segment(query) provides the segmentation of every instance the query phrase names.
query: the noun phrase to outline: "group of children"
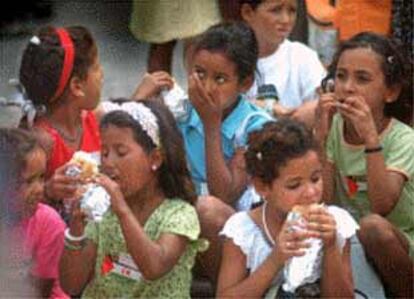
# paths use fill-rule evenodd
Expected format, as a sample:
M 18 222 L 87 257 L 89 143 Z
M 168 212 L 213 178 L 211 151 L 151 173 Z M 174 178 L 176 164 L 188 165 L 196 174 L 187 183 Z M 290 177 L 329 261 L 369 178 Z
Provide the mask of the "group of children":
M 193 268 L 196 262 L 217 288 L 217 297 L 264 297 L 272 290 L 282 296 L 294 296 L 281 287 L 284 283 L 283 270 L 290 259 L 304 255 L 310 245 L 309 238 L 320 239 L 323 245 L 322 270 L 316 286 L 321 297 L 353 297 L 356 283 L 352 273 L 350 239 L 355 232 L 342 236 L 339 232 L 344 221 L 356 228 L 352 215 L 360 225 L 357 235 L 364 248 L 366 256 L 377 272 L 390 296 L 411 297 L 413 293 L 414 218 L 411 212 L 414 202 L 414 129 L 393 117 L 413 101 L 408 63 L 391 39 L 371 33 L 362 33 L 345 42 L 338 50 L 333 63 L 326 72 L 314 58 L 301 61 L 295 51 L 313 54 L 309 48 L 286 40 L 295 20 L 296 1 L 263 0 L 259 1 L 241 1 L 241 15 L 245 22 L 215 25 L 195 39 L 188 54 L 188 98 L 179 100 L 183 113 L 174 115 L 158 96 L 162 90 L 175 84 L 171 77 L 162 73 L 150 74 L 143 80 L 132 98 L 99 102 L 103 76 L 95 41 L 85 27 L 44 28 L 29 41 L 22 58 L 20 80 L 27 97 L 36 106 L 44 105 L 47 112 L 37 115 L 32 130 L 0 128 L 1 175 L 12 174 L 2 178 L 1 221 L 2 235 L 20 229 L 26 258 L 31 266 L 27 276 L 39 296 L 61 298 L 67 295 L 89 297 L 189 298 Z M 84 212 L 80 209 L 79 178 L 67 175 L 68 162 L 78 149 L 100 157 L 100 173 L 94 182 L 105 188 L 110 197 L 111 207 L 100 222 L 86 221 Z M 281 93 L 280 101 L 274 103 L 272 116 L 256 105 L 254 88 L 261 83 L 274 84 Z M 305 214 L 306 222 L 299 231 L 290 229 L 296 223 L 286 218 L 295 205 L 309 206 L 322 202 L 328 204 L 336 203 L 340 208 L 318 205 Z M 246 189 L 254 187 L 261 200 L 243 211 L 234 212 Z M 335 87 L 317 89 L 326 73 L 323 88 L 330 78 Z M 62 202 L 70 203 L 70 211 L 62 209 Z M 66 225 L 55 210 L 51 205 L 66 219 Z M 265 71 L 264 75 L 256 74 L 257 69 Z

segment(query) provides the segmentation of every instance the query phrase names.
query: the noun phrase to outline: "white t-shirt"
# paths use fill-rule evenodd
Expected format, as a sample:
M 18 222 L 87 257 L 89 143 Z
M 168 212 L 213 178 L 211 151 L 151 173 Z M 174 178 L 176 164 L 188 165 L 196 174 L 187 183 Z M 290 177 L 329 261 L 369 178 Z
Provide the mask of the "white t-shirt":
M 258 86 L 265 84 L 271 84 L 275 85 L 279 96 L 279 100 L 282 105 L 289 108 L 296 108 L 305 102 L 316 98 L 315 89 L 320 86 L 321 81 L 326 75 L 326 71 L 319 59 L 317 53 L 302 43 L 290 41 L 286 39 L 272 55 L 258 59 L 257 69 L 258 73 L 255 77 L 255 82 L 251 88 L 247 93 L 247 97 L 251 100 L 256 98 Z

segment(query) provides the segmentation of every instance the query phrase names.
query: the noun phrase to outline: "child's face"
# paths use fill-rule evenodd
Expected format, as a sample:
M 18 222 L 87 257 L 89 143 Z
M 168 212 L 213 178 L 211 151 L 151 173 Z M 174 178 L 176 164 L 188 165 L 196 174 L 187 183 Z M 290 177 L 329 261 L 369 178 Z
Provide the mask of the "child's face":
M 265 195 L 266 199 L 279 209 L 283 214 L 287 213 L 296 205 L 306 205 L 320 202 L 322 195 L 322 168 L 316 152 L 310 149 L 304 156 L 290 160 L 286 165 L 280 168 L 279 173 L 279 177 L 272 182 Z
M 44 177 L 46 169 L 46 154 L 41 148 L 37 147 L 27 155 L 26 160 L 26 166 L 21 174 L 18 191 L 19 197 L 19 201 L 17 204 L 17 213 L 25 217 L 29 217 L 33 215 L 36 209 L 37 204 L 43 200 L 44 196 Z
M 355 49 L 345 50 L 340 57 L 338 61 L 335 77 L 335 94 L 338 100 L 341 100 L 351 96 L 359 96 L 363 97 L 375 115 L 382 115 L 385 103 L 385 99 L 394 92 L 385 85 L 385 78 L 381 66 L 381 57 L 369 48 L 357 48 Z
M 246 12 L 243 17 L 247 23 L 251 26 L 255 33 L 258 40 L 259 46 L 260 48 L 266 45 L 278 45 L 289 36 L 296 22 L 297 8 L 297 0 L 265 0 L 257 6 L 255 10 L 250 7 L 248 7 Z
M 85 98 L 88 104 L 86 105 L 84 109 L 91 110 L 95 109 L 99 103 L 101 95 L 101 92 L 103 84 L 103 71 L 98 55 L 94 62 L 90 67 L 88 71 L 87 77 L 85 78 L 84 85 L 84 90 Z
M 231 106 L 236 102 L 238 95 L 248 89 L 247 82 L 240 82 L 237 72 L 237 69 L 235 63 L 226 57 L 223 53 L 217 52 L 212 52 L 205 50 L 201 50 L 194 54 L 191 64 L 191 73 L 195 74 L 200 80 L 206 92 L 214 97 L 220 104 L 223 110 Z
M 155 174 L 151 169 L 153 162 L 151 156 L 147 154 L 144 150 L 135 140 L 133 136 L 133 132 L 131 128 L 122 128 L 112 125 L 110 125 L 101 131 L 102 148 L 101 159 L 103 172 L 107 174 L 111 179 L 118 183 L 125 197 L 128 197 L 135 194 L 147 186 L 151 179 L 153 179 Z

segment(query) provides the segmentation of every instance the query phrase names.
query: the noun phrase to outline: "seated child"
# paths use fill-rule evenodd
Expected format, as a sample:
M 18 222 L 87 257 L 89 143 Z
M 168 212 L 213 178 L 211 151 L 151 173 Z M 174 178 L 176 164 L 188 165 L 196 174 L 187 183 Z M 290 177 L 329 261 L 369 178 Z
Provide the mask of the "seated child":
M 24 297 L 59 298 L 69 298 L 60 288 L 58 281 L 58 262 L 63 249 L 63 233 L 66 226 L 55 210 L 41 203 L 44 193 L 44 179 L 46 168 L 46 156 L 44 151 L 39 145 L 37 141 L 29 132 L 19 129 L 0 128 L 0 166 L 2 193 L 0 207 L 0 257 L 1 271 L 0 275 L 2 296 L 13 298 Z
M 367 256 L 374 266 L 382 280 L 389 296 L 408 298 L 413 297 L 414 216 L 412 209 L 414 205 L 414 129 L 401 121 L 412 119 L 413 104 L 412 87 L 412 61 L 393 40 L 377 34 L 365 32 L 355 36 L 340 46 L 329 69 L 329 78 L 334 78 L 335 86 L 334 91 L 325 93 L 320 98 L 320 120 L 316 128 L 316 133 L 324 150 L 324 200 L 329 201 L 334 199 L 359 221 L 361 228 L 358 235 Z
M 253 210 L 236 213 L 229 219 L 221 233 L 225 238 L 222 261 L 217 292 L 217 297 L 263 297 L 266 293 L 287 296 L 309 295 L 306 288 L 311 285 L 301 286 L 305 282 L 311 283 L 315 293 L 328 298 L 337 298 L 353 297 L 354 292 L 350 260 L 350 237 L 354 235 L 358 225 L 346 211 L 336 207 L 319 205 L 322 198 L 322 166 L 318 158 L 317 147 L 310 132 L 301 124 L 289 119 L 282 119 L 276 122 L 265 124 L 262 130 L 254 132 L 249 135 L 248 149 L 245 155 L 248 173 L 252 176 L 253 184 L 264 201 L 263 205 Z M 300 265 L 292 277 L 288 274 L 295 259 L 303 258 L 304 265 Z M 300 221 L 290 218 L 292 209 L 302 210 Z M 309 269 L 315 268 L 308 277 L 301 275 Z M 315 244 L 319 246 L 318 255 L 313 257 Z
M 166 107 L 156 102 L 137 103 L 120 99 L 105 106 L 108 112 L 101 121 L 100 130 L 102 141 L 102 153 L 101 158 L 103 174 L 96 181 L 106 189 L 111 198 L 111 210 L 106 213 L 101 222 L 89 222 L 85 228 L 83 212 L 79 209 L 79 200 L 73 200 L 70 226 L 65 233 L 65 248 L 60 264 L 61 282 L 64 289 L 72 295 L 77 295 L 84 289 L 82 297 L 111 298 L 190 298 L 191 272 L 197 252 L 201 249 L 202 243 L 199 239 L 200 227 L 196 212 L 192 204 L 197 199 L 186 164 L 182 139 L 173 117 Z

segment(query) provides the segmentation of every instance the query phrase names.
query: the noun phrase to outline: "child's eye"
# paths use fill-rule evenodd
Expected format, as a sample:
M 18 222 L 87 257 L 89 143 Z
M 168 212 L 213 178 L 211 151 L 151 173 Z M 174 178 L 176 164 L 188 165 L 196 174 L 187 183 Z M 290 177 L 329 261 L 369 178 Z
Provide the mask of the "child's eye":
M 216 80 L 217 84 L 224 84 L 226 82 L 226 78 L 222 77 L 224 76 L 219 76 L 215 78 L 217 79 Z
M 364 76 L 359 76 L 358 78 L 357 76 L 357 81 L 361 83 L 365 83 L 370 82 L 370 78 L 368 78 Z
M 300 187 L 300 183 L 298 182 L 294 183 L 292 183 L 287 185 L 287 187 L 286 185 L 287 189 L 292 190 L 294 190 Z
M 127 155 L 128 153 L 128 149 L 122 146 L 120 147 L 118 147 L 116 151 L 116 152 L 119 157 L 123 157 Z
M 197 69 L 196 68 L 195 72 L 198 78 L 202 80 L 203 79 L 205 78 L 205 72 L 201 70 Z
M 335 77 L 340 80 L 341 80 L 345 78 L 345 74 L 341 73 L 336 73 Z
M 316 183 L 320 181 L 321 177 L 320 175 L 316 175 L 312 177 L 311 176 L 311 181 L 314 183 Z

